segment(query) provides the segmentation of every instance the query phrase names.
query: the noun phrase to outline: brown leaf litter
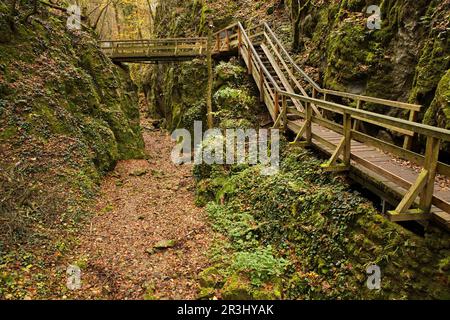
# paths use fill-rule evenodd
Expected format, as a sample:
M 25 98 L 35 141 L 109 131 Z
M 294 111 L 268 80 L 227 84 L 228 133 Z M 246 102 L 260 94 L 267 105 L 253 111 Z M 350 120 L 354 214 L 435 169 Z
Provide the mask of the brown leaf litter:
M 208 266 L 207 252 L 213 236 L 207 224 L 205 211 L 194 205 L 194 182 L 191 165 L 178 166 L 172 163 L 170 156 L 174 143 L 166 132 L 145 130 L 144 135 L 148 160 L 132 160 L 119 162 L 114 172 L 105 179 L 96 208 L 96 214 L 81 235 L 76 255 L 78 261 L 85 261 L 85 265 L 82 269 L 82 288 L 74 293 L 74 298 L 83 299 L 141 299 L 149 293 L 160 299 L 195 299 L 198 293 L 197 274 Z M 162 243 L 170 244 L 160 249 Z

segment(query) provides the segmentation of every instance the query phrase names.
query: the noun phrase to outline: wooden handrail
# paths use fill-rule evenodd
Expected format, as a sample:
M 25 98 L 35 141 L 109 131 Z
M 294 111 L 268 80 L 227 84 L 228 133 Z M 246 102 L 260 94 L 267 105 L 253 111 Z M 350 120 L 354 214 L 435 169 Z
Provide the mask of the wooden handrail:
M 125 40 L 104 40 L 98 41 L 100 44 L 105 43 L 150 43 L 171 42 L 183 42 L 194 43 L 200 41 L 207 41 L 207 38 L 201 37 L 197 37 L 199 38 L 174 38 L 154 39 L 145 39 Z
M 389 106 L 403 109 L 416 111 L 419 112 L 422 106 L 419 105 L 406 103 L 373 97 L 370 96 L 358 95 L 340 91 L 330 90 L 322 88 L 313 80 L 306 74 L 306 72 L 297 65 L 273 31 L 267 23 L 264 23 L 264 27 L 268 34 L 272 39 L 276 43 L 287 60 L 293 67 L 297 71 L 302 74 L 305 80 L 319 93 L 349 98 L 353 99 L 356 101 L 360 100 L 361 101 L 370 102 L 386 106 Z
M 239 21 L 238 25 L 241 31 L 242 36 L 244 40 L 247 43 L 247 47 L 251 50 L 252 54 L 252 57 L 257 60 L 258 65 L 263 71 L 264 75 L 269 79 L 269 81 L 274 87 L 276 91 L 280 92 L 281 90 L 279 86 L 265 66 L 262 61 L 259 55 L 254 47 L 241 23 Z
M 272 39 L 277 44 L 288 60 L 289 63 L 293 66 L 296 71 L 300 72 L 307 82 L 309 82 L 316 90 L 320 92 L 322 90 L 320 86 L 312 79 L 307 75 L 305 71 L 298 66 L 294 61 L 291 56 L 284 47 L 281 43 L 278 38 L 272 30 L 267 23 L 264 23 L 264 27 Z
M 228 30 L 230 30 L 236 27 L 241 23 L 239 22 L 235 22 L 237 23 L 234 23 L 222 29 L 219 29 L 221 30 L 215 32 L 214 35 L 215 36 L 219 35 L 224 32 Z
M 402 109 L 415 111 L 419 112 L 423 106 L 420 105 L 412 104 L 396 101 L 367 96 L 358 95 L 345 92 L 325 89 L 321 89 L 321 93 L 331 95 L 343 97 L 352 99 L 356 101 L 360 100 L 361 101 L 369 102 L 386 106 L 389 106 Z
M 300 95 L 283 91 L 278 93 L 308 103 L 313 103 L 321 108 L 334 112 L 342 114 L 345 113 L 360 118 L 378 122 L 379 126 L 387 125 L 406 130 L 412 131 L 418 134 L 424 135 L 424 136 L 436 138 L 442 141 L 450 141 L 450 130 L 414 122 L 389 116 L 350 107 L 331 102 Z

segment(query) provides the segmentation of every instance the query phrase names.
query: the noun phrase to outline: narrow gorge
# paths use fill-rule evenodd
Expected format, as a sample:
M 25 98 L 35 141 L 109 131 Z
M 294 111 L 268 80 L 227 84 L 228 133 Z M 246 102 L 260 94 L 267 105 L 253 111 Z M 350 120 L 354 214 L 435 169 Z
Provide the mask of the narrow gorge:
M 450 300 L 450 102 L 450 1 L 366 0 L 273 0 L 55 1 L 0 0 L 0 300 L 417 300 Z M 240 161 L 178 163 L 173 160 L 175 147 L 185 142 L 196 151 L 210 149 L 228 151 L 236 146 L 221 147 L 230 134 L 279 132 L 276 149 L 273 141 L 260 143 L 272 158 L 279 148 L 279 162 L 275 174 L 265 174 L 265 165 L 251 160 L 252 137 L 243 138 L 244 155 Z M 210 125 L 209 116 L 219 137 L 195 141 L 200 123 L 202 139 Z M 370 28 L 371 4 L 380 9 L 380 28 Z M 381 272 L 381 281 L 370 282 L 373 267 Z M 193 137 L 189 143 L 172 135 L 176 131 Z M 72 29 L 68 21 L 80 26 Z

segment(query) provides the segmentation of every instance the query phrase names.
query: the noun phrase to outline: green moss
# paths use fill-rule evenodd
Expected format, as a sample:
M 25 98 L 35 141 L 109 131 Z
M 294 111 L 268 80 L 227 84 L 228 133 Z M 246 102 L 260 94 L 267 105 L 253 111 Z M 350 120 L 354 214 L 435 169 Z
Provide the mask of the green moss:
M 275 285 L 269 284 L 267 286 L 259 288 L 255 288 L 250 284 L 249 280 L 242 276 L 235 274 L 228 278 L 221 291 L 221 295 L 224 300 L 276 300 L 281 298 L 280 288 Z
M 208 203 L 207 210 L 215 230 L 227 236 L 231 247 L 236 253 L 229 256 L 229 265 L 222 268 L 228 280 L 220 291 L 225 297 L 254 299 L 256 296 L 252 290 L 273 284 L 274 278 L 282 280 L 289 285 L 283 287 L 281 295 L 294 299 L 312 298 L 317 299 L 387 298 L 391 299 L 416 298 L 445 298 L 448 294 L 445 258 L 450 248 L 448 235 L 433 229 L 429 230 L 425 240 L 388 221 L 377 213 L 370 203 L 351 191 L 340 181 L 322 173 L 319 168 L 321 162 L 306 152 L 295 149 L 288 149 L 283 153 L 280 173 L 270 177 L 260 175 L 257 167 L 248 167 L 229 175 L 221 190 L 217 191 L 216 203 Z M 383 282 L 381 291 L 366 290 L 365 283 L 367 278 L 366 267 L 371 264 L 378 264 L 382 270 Z M 276 255 L 261 252 L 261 245 L 273 247 Z M 269 274 L 265 270 L 276 273 Z
M 216 266 L 210 267 L 202 271 L 198 276 L 199 280 L 198 280 L 201 287 L 206 288 L 218 288 L 222 286 L 223 284 L 223 274 L 222 274 L 219 269 L 223 266 L 217 265 Z
M 433 101 L 427 111 L 424 118 L 424 122 L 427 124 L 436 126 L 448 129 L 450 129 L 450 70 L 448 70 L 445 75 L 440 81 Z
M 10 139 L 14 137 L 17 133 L 17 127 L 13 126 L 9 126 L 5 128 L 2 128 L 0 131 L 0 140 L 4 140 L 5 141 Z
M 416 74 L 414 82 L 414 89 L 410 95 L 410 101 L 422 101 L 430 103 L 430 97 L 433 93 L 441 79 L 442 75 L 447 71 L 450 65 L 450 61 L 448 41 L 440 39 L 429 39 L 426 43 L 421 55 L 419 62 L 416 68 Z

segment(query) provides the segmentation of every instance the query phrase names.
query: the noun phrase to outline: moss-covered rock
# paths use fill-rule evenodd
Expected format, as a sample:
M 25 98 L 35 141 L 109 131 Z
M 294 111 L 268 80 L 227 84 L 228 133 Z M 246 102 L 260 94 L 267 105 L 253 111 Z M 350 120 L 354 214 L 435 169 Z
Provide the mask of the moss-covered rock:
M 102 176 L 115 165 L 118 160 L 144 157 L 144 144 L 140 129 L 138 102 L 136 89 L 129 76 L 127 68 L 114 65 L 100 50 L 95 36 L 91 30 L 71 31 L 66 30 L 66 18 L 49 11 L 46 6 L 40 6 L 38 13 L 24 19 L 32 9 L 31 3 L 17 0 L 15 14 L 1 0 L 0 10 L 0 192 L 3 196 L 0 211 L 2 223 L 0 227 L 1 264 L 0 269 L 0 297 L 23 298 L 28 294 L 43 298 L 55 297 L 60 291 L 53 287 L 50 280 L 43 286 L 42 281 L 61 257 L 55 255 L 53 242 L 64 242 L 64 247 L 70 245 L 78 224 L 88 213 Z M 40 277 L 30 277 L 21 269 L 32 263 Z M 28 256 L 33 251 L 33 261 L 22 261 L 18 258 L 8 259 L 8 251 L 12 257 Z
M 430 107 L 425 115 L 424 122 L 430 125 L 437 126 L 448 129 L 450 129 L 450 68 L 445 75 L 440 81 L 436 92 L 435 97 Z
M 225 85 L 238 87 L 242 85 L 246 79 L 245 75 L 247 71 L 235 61 L 227 63 L 221 62 L 216 66 L 215 71 L 216 78 L 215 81 L 215 88 L 218 89 Z
M 450 129 L 450 68 L 444 77 L 440 81 L 433 101 L 427 111 L 424 118 L 424 123 L 431 125 L 436 126 L 447 129 Z M 450 150 L 450 145 L 447 141 L 444 146 L 445 150 Z
M 199 283 L 201 287 L 206 288 L 217 288 L 222 286 L 223 284 L 223 276 L 218 268 L 220 268 L 220 266 L 212 266 L 202 271 L 199 275 Z
M 411 2 L 406 0 L 384 1 L 378 2 L 381 12 L 381 30 L 370 30 L 367 26 L 367 20 L 370 14 L 366 13 L 369 3 L 360 0 L 327 2 L 316 0 L 311 0 L 300 4 L 296 1 L 287 1 L 287 7 L 291 15 L 293 27 L 294 38 L 293 49 L 305 51 L 300 57 L 299 62 L 318 69 L 324 87 L 395 100 L 407 101 L 424 105 L 423 113 L 418 116 L 420 121 L 435 97 L 436 88 L 450 66 L 449 27 L 450 3 L 437 0 L 429 1 L 424 0 Z M 406 116 L 401 110 L 383 108 L 368 104 L 368 109 L 400 117 Z M 429 114 L 437 110 L 433 107 Z
M 223 274 L 227 275 L 227 280 L 220 292 L 226 291 L 225 297 L 255 298 L 251 289 L 268 286 L 273 288 L 273 276 L 282 282 L 282 296 L 294 299 L 353 299 L 357 298 L 420 299 L 445 299 L 449 296 L 447 258 L 450 253 L 450 238 L 446 233 L 430 228 L 423 239 L 380 216 L 369 202 L 350 190 L 338 179 L 320 172 L 320 161 L 314 158 L 307 152 L 295 149 L 287 149 L 282 157 L 281 170 L 278 174 L 269 177 L 261 175 L 257 167 L 249 167 L 230 175 L 217 195 L 223 195 L 213 204 L 208 204 L 207 209 L 215 229 L 228 237 L 231 246 L 237 253 L 221 260 L 229 263 Z M 382 271 L 382 290 L 369 290 L 366 286 L 367 277 L 366 268 L 372 264 L 378 265 Z M 272 246 L 276 255 L 260 248 L 267 245 Z M 278 270 L 276 274 L 265 273 L 265 270 Z M 244 275 L 244 281 L 238 276 L 234 274 Z M 258 253 L 257 258 L 248 252 Z M 246 257 L 238 259 L 240 254 Z
M 228 278 L 221 291 L 221 297 L 225 300 L 276 300 L 281 299 L 281 293 L 280 288 L 275 285 L 269 284 L 263 287 L 255 288 L 245 276 L 234 274 Z

